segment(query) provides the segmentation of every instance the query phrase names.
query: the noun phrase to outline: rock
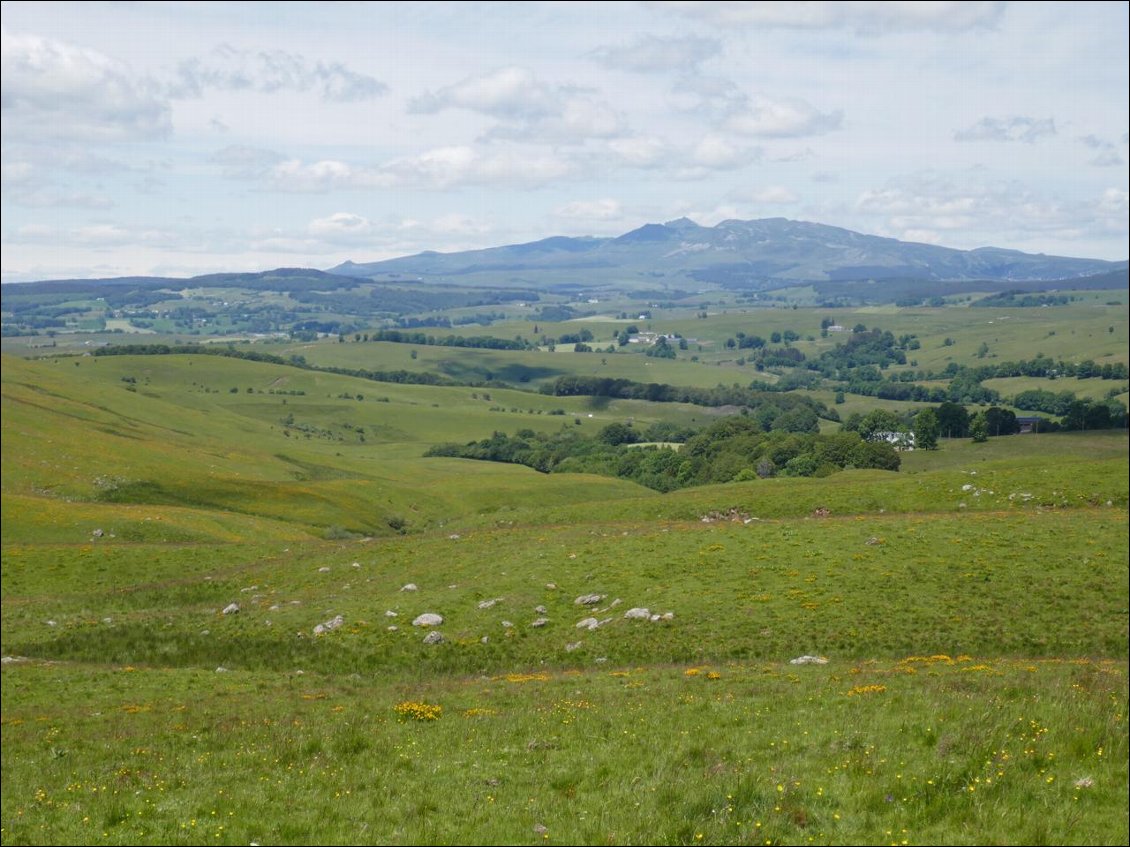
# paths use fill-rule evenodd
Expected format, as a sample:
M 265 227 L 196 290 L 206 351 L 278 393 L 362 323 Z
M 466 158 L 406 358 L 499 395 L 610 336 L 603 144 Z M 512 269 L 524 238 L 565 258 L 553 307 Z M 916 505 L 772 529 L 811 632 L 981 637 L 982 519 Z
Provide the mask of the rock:
M 824 665 L 828 663 L 828 659 L 822 656 L 804 655 L 790 660 L 790 664 L 795 665 L 806 665 L 810 664 L 819 665 Z
M 101 538 L 105 534 L 101 528 L 93 530 L 92 535 L 95 538 Z
M 546 589 L 552 590 L 556 590 L 558 588 L 557 587 L 556 583 L 550 582 L 545 585 Z
M 600 626 L 600 621 L 594 617 L 589 617 L 580 621 L 576 624 L 576 628 L 581 628 L 590 630 L 594 630 Z
M 47 620 L 46 623 L 47 626 L 53 627 L 57 625 L 57 622 L 54 620 Z
M 485 600 L 481 601 L 477 604 L 477 608 L 481 610 L 490 609 L 499 602 L 503 598 L 495 598 L 493 599 Z
M 3 664 L 26 662 L 30 660 L 26 657 L 18 656 L 3 656 L 0 660 Z
M 455 533 L 448 535 L 450 541 L 451 540 L 458 540 L 462 537 L 459 534 Z
M 352 569 L 353 568 L 359 569 L 361 566 L 360 562 L 355 562 L 351 563 L 351 565 Z
M 391 625 L 387 627 L 387 631 L 391 632 L 395 632 L 399 630 L 398 626 L 394 625 Z
M 830 516 L 830 510 L 825 507 L 819 507 L 812 512 L 812 517 L 819 517 L 821 518 Z
M 443 624 L 444 620 L 443 616 L 435 613 L 423 613 L 415 618 L 412 623 L 413 626 L 422 627 L 426 627 L 437 626 Z
M 480 640 L 480 643 L 485 644 L 489 643 L 489 636 L 484 635 Z
M 233 602 L 224 607 L 222 611 L 223 615 L 235 614 L 239 613 L 241 609 L 239 604 Z
M 423 643 L 430 645 L 443 643 L 445 639 L 441 633 L 437 631 L 431 631 L 423 638 Z
M 546 835 L 548 832 L 548 828 L 540 823 L 535 823 L 533 830 L 536 834 L 541 835 Z
M 543 615 L 547 614 L 547 608 L 543 605 L 539 605 L 534 608 L 535 613 L 540 614 L 538 615 Z
M 318 572 L 321 573 L 327 573 L 331 571 L 331 568 L 327 566 L 323 566 L 318 568 Z
M 549 621 L 549 619 L 544 617 L 539 617 L 530 624 L 531 627 L 538 628 L 544 627 Z
M 652 614 L 649 618 L 649 622 L 657 622 L 661 620 L 661 616 L 658 614 Z
M 864 543 L 869 546 L 875 546 L 880 545 L 884 542 L 880 538 L 872 536 Z
M 316 636 L 336 629 L 343 625 L 344 619 L 342 615 L 337 615 L 332 619 L 316 626 L 315 626 L 313 631 Z
M 626 619 L 633 619 L 646 620 L 651 618 L 651 614 L 649 609 L 640 607 L 635 607 L 626 611 L 623 616 Z
M 413 592 L 419 590 L 415 583 L 408 583 L 403 586 L 399 591 L 409 592 L 409 591 Z
M 388 618 L 393 618 L 398 617 L 398 613 L 394 611 L 390 610 L 386 610 L 385 615 Z
M 575 599 L 574 604 L 582 606 L 589 606 L 598 604 L 606 595 L 592 593 L 579 596 Z
M 608 608 L 613 608 L 621 604 L 622 602 L 621 598 L 616 598 L 611 603 Z
M 217 673 L 224 673 L 229 672 L 227 668 L 222 666 L 218 666 L 215 671 Z
M 273 611 L 272 612 L 280 610 L 280 606 L 276 604 L 269 607 L 269 611 Z
M 600 664 L 607 663 L 608 659 L 607 657 L 598 657 L 593 661 L 596 663 Z
M 510 621 L 504 619 L 501 623 L 502 627 L 509 629 L 515 625 Z
M 572 652 L 580 648 L 583 642 L 577 641 L 579 642 L 567 643 L 565 647 L 566 652 Z

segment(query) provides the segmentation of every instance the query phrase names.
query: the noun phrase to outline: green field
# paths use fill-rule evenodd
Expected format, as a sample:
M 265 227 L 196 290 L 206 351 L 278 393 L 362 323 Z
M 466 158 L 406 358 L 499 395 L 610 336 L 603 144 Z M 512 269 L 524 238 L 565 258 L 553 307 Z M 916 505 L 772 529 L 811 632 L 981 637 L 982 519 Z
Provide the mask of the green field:
M 904 454 L 900 472 L 849 470 L 823 478 L 772 478 L 659 493 L 614 477 L 541 473 L 516 465 L 422 456 L 431 445 L 523 430 L 595 433 L 612 421 L 703 426 L 725 410 L 677 404 L 548 395 L 505 388 L 396 384 L 216 355 L 3 358 L 2 615 L 2 844 L 493 843 L 712 844 L 1120 844 L 1128 841 L 1128 443 L 1125 429 L 943 441 L 939 450 Z M 482 369 L 528 368 L 704 386 L 755 378 L 751 368 L 618 354 L 473 350 L 329 341 L 263 349 L 303 355 L 312 364 L 470 375 Z M 921 318 L 923 339 L 952 334 L 948 355 L 971 352 L 977 328 L 942 320 L 994 310 L 941 309 L 857 318 L 899 332 Z M 1077 303 L 1079 355 L 1125 357 L 1125 306 L 1119 334 Z M 1015 321 L 999 353 L 1014 356 L 1043 329 Z M 688 317 L 723 341 L 747 316 Z M 765 326 L 786 329 L 796 313 L 781 308 Z M 853 396 L 842 414 L 886 404 Z M 432 630 L 412 625 L 426 611 L 444 617 Z M 790 665 L 807 654 L 827 663 Z

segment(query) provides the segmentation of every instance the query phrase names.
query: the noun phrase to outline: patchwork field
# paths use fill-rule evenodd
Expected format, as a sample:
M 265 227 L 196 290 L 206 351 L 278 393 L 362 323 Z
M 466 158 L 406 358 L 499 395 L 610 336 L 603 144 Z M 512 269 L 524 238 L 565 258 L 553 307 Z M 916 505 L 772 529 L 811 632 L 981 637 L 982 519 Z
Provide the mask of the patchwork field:
M 591 436 L 612 421 L 702 424 L 714 416 L 701 407 L 475 388 L 380 383 L 285 366 L 210 356 L 115 356 L 3 362 L 2 843 L 216 843 L 1120 844 L 1128 842 L 1128 455 L 1126 430 L 942 441 L 941 450 L 906 454 L 900 472 L 849 470 L 823 478 L 778 478 L 686 489 L 666 496 L 613 477 L 540 473 L 521 466 L 422 456 L 433 443 L 488 438 L 493 431 L 576 429 Z M 412 625 L 425 612 L 444 618 L 432 628 Z M 325 344 L 348 351 L 405 345 Z

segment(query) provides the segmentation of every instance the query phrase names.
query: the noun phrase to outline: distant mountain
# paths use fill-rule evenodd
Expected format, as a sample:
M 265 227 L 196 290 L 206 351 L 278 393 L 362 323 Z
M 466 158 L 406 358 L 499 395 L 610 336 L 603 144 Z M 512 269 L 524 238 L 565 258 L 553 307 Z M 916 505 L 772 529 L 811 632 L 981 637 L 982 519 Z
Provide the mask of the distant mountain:
M 447 254 L 431 252 L 373 263 L 344 262 L 329 273 L 376 279 L 418 278 L 422 281 L 480 285 L 517 285 L 549 289 L 575 287 L 682 287 L 709 284 L 755 290 L 795 284 L 866 280 L 909 279 L 928 281 L 1002 281 L 1017 282 L 1060 280 L 1119 271 L 1128 263 L 1042 255 L 990 247 L 966 251 L 863 234 L 821 224 L 777 218 L 746 221 L 728 220 L 713 227 L 702 227 L 685 217 L 662 224 L 647 224 L 615 238 L 553 237 L 529 243 Z

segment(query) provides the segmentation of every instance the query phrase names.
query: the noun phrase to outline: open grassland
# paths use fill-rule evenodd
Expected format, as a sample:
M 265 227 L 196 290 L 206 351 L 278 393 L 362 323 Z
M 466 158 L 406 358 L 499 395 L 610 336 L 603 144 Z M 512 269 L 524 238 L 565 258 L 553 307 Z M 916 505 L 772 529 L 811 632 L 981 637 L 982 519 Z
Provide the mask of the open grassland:
M 942 443 L 942 450 L 904 455 L 902 472 L 849 471 L 821 479 L 771 479 L 658 494 L 625 481 L 421 455 L 432 442 L 484 438 L 494 430 L 576 428 L 591 434 L 611 420 L 705 422 L 702 408 L 370 382 L 281 366 L 196 355 L 31 361 L 3 360 L 2 606 L 2 704 L 3 784 L 0 837 L 3 844 L 607 843 L 1122 844 L 1128 842 L 1128 456 L 1126 432 L 1049 434 Z M 442 643 L 429 645 L 412 621 L 425 611 L 442 615 Z M 789 665 L 802 653 L 827 658 L 827 665 Z M 643 606 L 663 620 L 624 617 Z

